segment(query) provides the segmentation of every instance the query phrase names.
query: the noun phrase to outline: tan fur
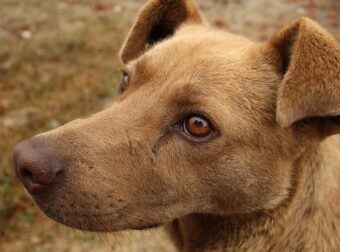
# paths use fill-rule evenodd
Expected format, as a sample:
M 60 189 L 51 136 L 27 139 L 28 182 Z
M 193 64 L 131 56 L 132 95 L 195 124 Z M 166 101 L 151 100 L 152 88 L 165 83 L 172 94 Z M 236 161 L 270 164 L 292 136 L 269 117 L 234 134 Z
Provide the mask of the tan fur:
M 287 50 L 291 53 L 289 68 L 279 89 L 278 94 L 277 120 L 284 126 L 288 126 L 297 121 L 307 117 L 326 116 L 336 116 L 340 114 L 340 47 L 333 37 L 322 28 L 314 22 L 308 19 L 301 19 L 288 26 L 276 35 L 270 42 L 276 48 L 282 53 Z
M 340 59 L 339 44 L 322 28 L 307 18 L 298 19 L 281 30 L 268 41 L 258 44 L 236 35 L 217 31 L 209 27 L 192 0 L 151 0 L 141 12 L 123 47 L 121 55 L 131 78 L 127 91 L 119 95 L 110 108 L 88 118 L 74 121 L 54 131 L 39 135 L 34 138 L 58 150 L 65 160 L 66 176 L 62 186 L 55 187 L 48 194 L 33 196 L 36 203 L 49 217 L 72 227 L 95 231 L 114 231 L 126 229 L 140 229 L 164 223 L 180 251 L 339 251 L 340 247 L 340 154 L 335 146 L 333 134 L 340 132 Z M 150 158 L 153 147 L 164 131 L 189 113 L 204 113 L 214 124 L 218 133 L 218 137 L 203 143 L 193 143 L 175 132 L 162 139 L 157 150 L 155 164 Z
M 135 59 L 144 52 L 153 42 L 149 35 L 152 31 L 154 27 L 161 31 L 166 30 L 166 31 L 170 30 L 171 33 L 181 25 L 190 23 L 191 24 L 206 22 L 198 10 L 194 2 L 189 0 L 178 1 L 176 0 L 157 0 L 153 1 L 149 1 L 141 11 L 137 20 L 132 28 L 130 33 L 125 42 L 121 54 L 122 59 L 125 63 L 133 59 Z

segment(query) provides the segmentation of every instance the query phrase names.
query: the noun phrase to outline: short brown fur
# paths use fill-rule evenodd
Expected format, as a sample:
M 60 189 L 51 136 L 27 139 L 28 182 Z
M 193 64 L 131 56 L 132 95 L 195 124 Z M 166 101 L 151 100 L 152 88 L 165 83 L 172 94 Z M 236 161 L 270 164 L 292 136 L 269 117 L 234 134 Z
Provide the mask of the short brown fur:
M 340 251 L 340 153 L 335 144 L 335 134 L 340 132 L 340 47 L 333 37 L 311 19 L 301 18 L 289 24 L 268 41 L 258 44 L 236 35 L 211 29 L 192 0 L 150 0 L 141 12 L 122 49 L 121 55 L 131 79 L 126 91 L 119 95 L 110 108 L 88 118 L 76 120 L 56 130 L 34 137 L 45 144 L 57 149 L 65 161 L 66 172 L 62 186 L 52 188 L 49 193 L 32 195 L 38 206 L 50 217 L 64 224 L 81 229 L 106 232 L 128 229 L 140 229 L 163 223 L 180 251 Z M 203 114 L 215 125 L 217 137 L 203 143 L 192 142 L 176 132 L 161 139 L 154 160 L 150 160 L 155 142 L 166 130 L 191 113 Z

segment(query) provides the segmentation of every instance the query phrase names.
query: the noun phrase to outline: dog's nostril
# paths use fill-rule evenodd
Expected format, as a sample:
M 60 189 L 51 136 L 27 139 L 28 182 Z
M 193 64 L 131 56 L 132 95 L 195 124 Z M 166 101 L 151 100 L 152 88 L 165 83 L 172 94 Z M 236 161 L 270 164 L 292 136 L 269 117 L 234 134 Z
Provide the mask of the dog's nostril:
M 54 148 L 45 145 L 33 138 L 33 139 L 23 142 L 16 146 L 14 153 L 14 158 L 15 166 L 18 177 L 27 189 L 31 192 L 36 192 L 41 189 L 51 185 L 55 182 L 57 176 L 62 177 L 63 166 L 59 157 Z
M 26 168 L 22 168 L 21 173 L 22 177 L 28 179 L 33 180 L 33 175 L 31 171 L 30 171 Z
M 55 177 L 57 177 L 63 173 L 63 170 L 59 170 L 56 174 Z

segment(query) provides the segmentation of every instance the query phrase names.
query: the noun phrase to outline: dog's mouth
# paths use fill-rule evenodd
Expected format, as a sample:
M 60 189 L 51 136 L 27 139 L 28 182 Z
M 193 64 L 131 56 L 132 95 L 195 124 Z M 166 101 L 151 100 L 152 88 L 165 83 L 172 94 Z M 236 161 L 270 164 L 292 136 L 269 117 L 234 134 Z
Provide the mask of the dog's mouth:
M 160 226 L 162 224 L 158 223 L 154 223 L 156 224 L 150 224 L 137 227 L 131 228 L 132 229 L 141 231 L 144 230 L 156 228 Z
M 131 216 L 127 209 L 123 207 L 115 209 L 104 206 L 102 207 L 98 205 L 94 206 L 84 205 L 76 205 L 72 203 L 42 200 L 31 195 L 30 196 L 42 212 L 51 219 L 66 226 L 80 230 L 96 232 L 112 232 L 130 229 L 137 230 L 144 230 L 156 228 L 162 224 L 153 222 L 147 223 L 141 220 L 134 220 L 135 224 L 131 224 L 131 220 L 129 220 L 129 216 Z

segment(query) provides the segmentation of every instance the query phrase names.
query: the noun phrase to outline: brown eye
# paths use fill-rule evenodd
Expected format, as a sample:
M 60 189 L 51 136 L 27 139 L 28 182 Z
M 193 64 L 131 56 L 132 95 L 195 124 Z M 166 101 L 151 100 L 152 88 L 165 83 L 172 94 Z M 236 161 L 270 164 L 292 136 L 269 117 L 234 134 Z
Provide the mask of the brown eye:
M 119 87 L 119 93 L 123 93 L 127 89 L 130 79 L 129 75 L 126 71 L 122 70 L 122 73 L 123 75 L 121 83 Z
M 212 130 L 210 126 L 210 123 L 205 119 L 199 116 L 192 116 L 190 117 L 184 121 L 184 128 L 185 132 L 195 137 L 204 137 L 208 136 L 211 132 Z

